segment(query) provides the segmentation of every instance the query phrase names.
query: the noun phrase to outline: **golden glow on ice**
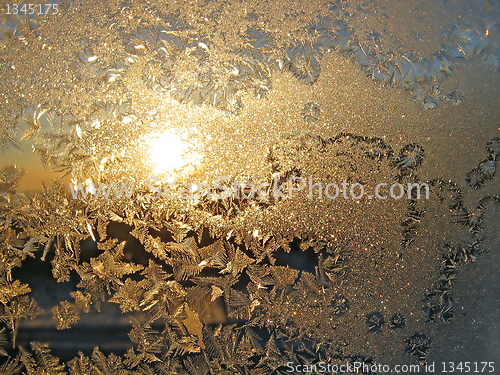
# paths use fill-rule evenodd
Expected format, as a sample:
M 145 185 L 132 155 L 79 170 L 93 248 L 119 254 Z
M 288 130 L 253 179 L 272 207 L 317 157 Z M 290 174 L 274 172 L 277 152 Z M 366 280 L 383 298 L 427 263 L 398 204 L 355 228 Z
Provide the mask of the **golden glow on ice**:
M 203 156 L 199 151 L 199 145 L 189 141 L 187 133 L 180 134 L 170 130 L 151 134 L 145 139 L 148 146 L 149 159 L 153 165 L 154 173 L 164 176 L 169 180 L 173 180 L 182 175 L 186 175 L 192 172 L 201 163 Z

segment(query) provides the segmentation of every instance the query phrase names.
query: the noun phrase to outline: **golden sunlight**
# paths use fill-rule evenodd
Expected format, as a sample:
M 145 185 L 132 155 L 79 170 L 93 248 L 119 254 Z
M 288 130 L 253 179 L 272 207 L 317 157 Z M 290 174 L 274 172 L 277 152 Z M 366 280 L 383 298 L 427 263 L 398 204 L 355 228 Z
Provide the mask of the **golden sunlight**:
M 154 173 L 161 175 L 172 181 L 178 177 L 192 173 L 201 162 L 204 156 L 199 152 L 199 145 L 188 140 L 188 133 L 180 134 L 171 130 L 167 130 L 162 132 L 150 134 L 145 140 L 148 147 L 149 160 L 152 164 L 154 169 Z

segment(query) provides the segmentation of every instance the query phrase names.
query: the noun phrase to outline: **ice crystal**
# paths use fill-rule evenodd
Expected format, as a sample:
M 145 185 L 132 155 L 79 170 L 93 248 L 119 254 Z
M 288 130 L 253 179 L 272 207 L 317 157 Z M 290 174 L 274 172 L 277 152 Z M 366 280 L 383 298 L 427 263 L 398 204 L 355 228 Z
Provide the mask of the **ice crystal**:
M 2 306 L 1 311 L 0 320 L 4 322 L 11 331 L 13 348 L 15 347 L 18 328 L 20 319 L 33 318 L 41 314 L 42 311 L 39 307 L 35 300 L 25 294 L 31 291 L 27 285 L 20 285 L 19 281 L 15 280 L 12 284 L 3 284 L 0 297 L 0 302 Z
M 53 317 L 57 322 L 57 329 L 68 329 L 79 320 L 79 314 L 75 309 L 74 305 L 67 301 L 62 301 L 60 305 L 55 307 L 52 309 Z
M 81 288 L 85 288 L 86 292 L 92 296 L 92 302 L 99 311 L 100 305 L 100 300 L 105 301 L 105 293 L 111 294 L 111 290 L 123 284 L 121 280 L 122 276 L 133 273 L 144 268 L 141 266 L 123 262 L 121 259 L 123 256 L 124 243 L 117 244 L 117 240 L 109 240 L 103 244 L 99 244 L 99 248 L 104 251 L 100 256 L 91 259 L 90 263 L 84 262 L 75 269 L 81 277 L 81 281 L 77 286 Z
M 50 350 L 47 344 L 34 342 L 31 342 L 31 347 L 35 356 L 27 350 L 21 347 L 21 360 L 28 374 L 40 374 L 47 373 L 45 374 L 63 375 L 68 374 L 64 371 L 65 365 L 59 363 L 59 359 L 50 354 Z

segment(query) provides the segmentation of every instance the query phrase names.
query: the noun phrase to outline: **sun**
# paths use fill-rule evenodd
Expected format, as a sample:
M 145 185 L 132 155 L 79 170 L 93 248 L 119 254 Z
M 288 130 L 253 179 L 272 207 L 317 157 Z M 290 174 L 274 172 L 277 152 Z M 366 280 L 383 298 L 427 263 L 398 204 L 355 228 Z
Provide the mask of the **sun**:
M 191 139 L 188 140 L 189 136 L 187 132 L 181 134 L 171 130 L 166 130 L 158 133 L 153 133 L 146 137 L 145 141 L 148 151 L 149 160 L 152 165 L 154 173 L 163 177 L 170 181 L 172 181 L 179 177 L 185 176 L 190 174 L 200 165 L 204 155 L 199 151 L 200 145 Z

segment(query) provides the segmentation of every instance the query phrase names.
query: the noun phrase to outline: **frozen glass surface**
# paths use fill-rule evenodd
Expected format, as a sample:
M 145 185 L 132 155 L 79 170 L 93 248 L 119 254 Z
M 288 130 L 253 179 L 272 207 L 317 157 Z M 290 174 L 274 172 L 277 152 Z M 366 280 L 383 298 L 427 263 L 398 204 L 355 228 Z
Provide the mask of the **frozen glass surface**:
M 69 1 L 0 3 L 0 374 L 218 374 L 494 372 L 500 368 L 500 298 L 499 261 L 500 185 L 497 170 L 500 157 L 500 2 L 493 0 L 209 1 Z

